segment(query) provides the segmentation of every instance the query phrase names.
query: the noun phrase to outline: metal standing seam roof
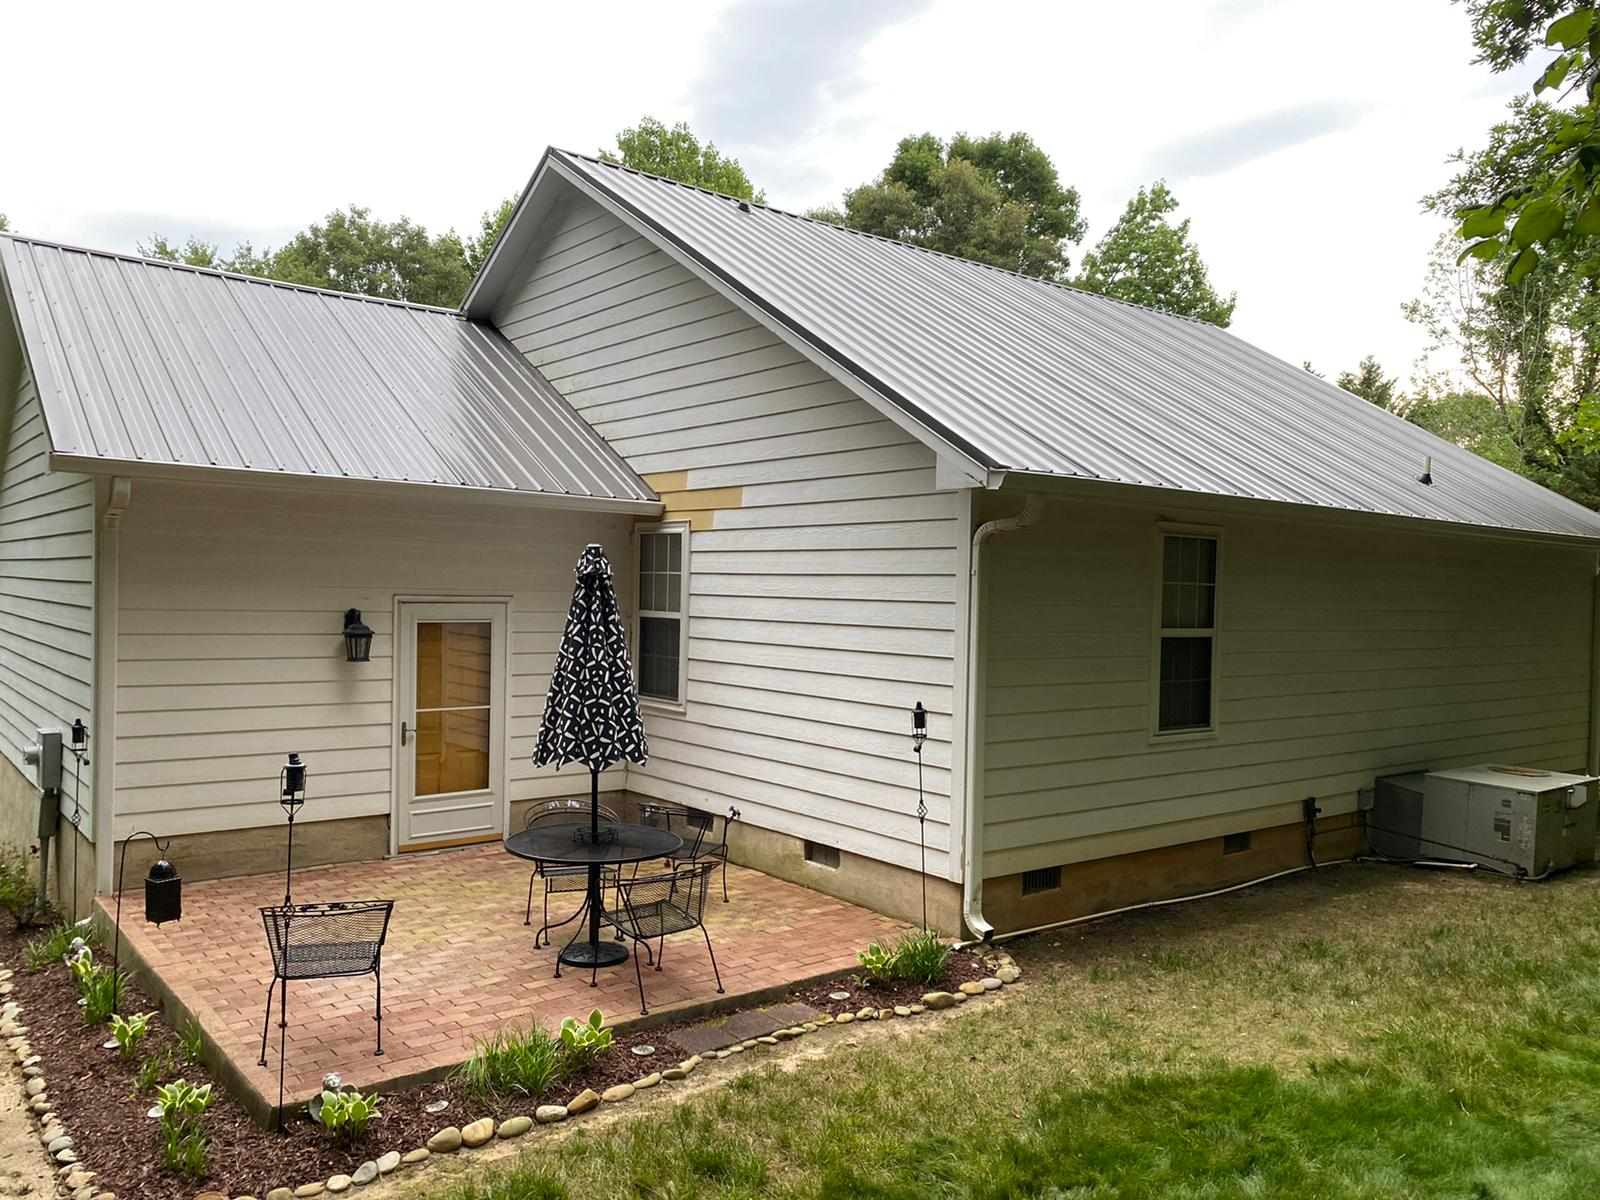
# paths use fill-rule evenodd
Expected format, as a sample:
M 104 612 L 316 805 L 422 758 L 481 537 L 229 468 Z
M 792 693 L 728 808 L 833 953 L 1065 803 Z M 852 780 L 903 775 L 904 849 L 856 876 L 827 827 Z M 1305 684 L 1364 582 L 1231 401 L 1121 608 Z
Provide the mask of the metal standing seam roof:
M 66 459 L 268 473 L 281 476 L 395 482 L 596 501 L 653 503 L 656 495 L 497 331 L 451 310 L 381 300 L 0 235 L 0 271 L 9 293 L 55 455 Z
M 1209 325 L 698 189 L 569 152 L 550 150 L 546 160 L 578 186 L 612 202 L 658 239 L 686 257 L 980 466 L 996 472 L 1086 479 L 1589 539 L 1600 538 L 1599 515 Z M 1432 486 L 1419 482 L 1425 456 L 1432 458 Z

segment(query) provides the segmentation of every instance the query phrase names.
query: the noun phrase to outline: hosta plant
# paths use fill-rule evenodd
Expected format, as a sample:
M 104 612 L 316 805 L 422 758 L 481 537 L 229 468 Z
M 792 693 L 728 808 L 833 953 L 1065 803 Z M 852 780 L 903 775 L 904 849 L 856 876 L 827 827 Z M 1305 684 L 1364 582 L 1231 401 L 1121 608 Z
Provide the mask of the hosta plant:
M 612 1044 L 613 1032 L 604 1026 L 601 1010 L 595 1008 L 590 1014 L 586 1022 L 581 1022 L 569 1016 L 563 1020 L 559 1034 L 563 1052 L 568 1060 L 569 1069 L 576 1070 L 595 1061 Z
M 380 1098 L 377 1094 L 365 1095 L 351 1088 L 341 1088 L 337 1090 L 325 1089 L 312 1099 L 308 1112 L 324 1129 L 329 1138 L 347 1147 L 352 1147 L 363 1139 L 372 1120 L 381 1116 L 379 1110 Z

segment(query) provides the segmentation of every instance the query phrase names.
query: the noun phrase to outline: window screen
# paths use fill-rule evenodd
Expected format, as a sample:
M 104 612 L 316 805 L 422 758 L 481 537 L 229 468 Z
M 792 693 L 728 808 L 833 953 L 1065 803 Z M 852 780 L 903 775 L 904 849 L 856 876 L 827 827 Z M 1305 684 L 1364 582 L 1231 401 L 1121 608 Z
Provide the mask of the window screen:
M 1217 541 L 1212 537 L 1167 535 L 1163 539 L 1157 728 L 1160 733 L 1210 729 L 1214 724 L 1215 628 L 1217 581 Z

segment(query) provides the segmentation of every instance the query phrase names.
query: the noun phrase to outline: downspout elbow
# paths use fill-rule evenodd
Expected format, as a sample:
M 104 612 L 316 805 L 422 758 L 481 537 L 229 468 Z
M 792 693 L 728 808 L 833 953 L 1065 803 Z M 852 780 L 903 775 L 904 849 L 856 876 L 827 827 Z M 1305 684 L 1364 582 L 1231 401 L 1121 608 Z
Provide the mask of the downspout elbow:
M 984 685 L 983 642 L 980 633 L 982 620 L 982 547 L 993 535 L 1025 528 L 1037 522 L 1043 511 L 1044 501 L 1038 494 L 1028 493 L 1022 510 L 1017 515 L 985 522 L 972 533 L 968 586 L 968 616 L 966 640 L 966 684 L 968 697 L 966 731 L 966 769 L 965 790 L 967 815 L 963 831 L 963 920 L 969 932 L 978 942 L 988 942 L 996 935 L 993 926 L 985 919 L 982 909 L 984 803 L 982 754 L 985 707 L 981 691 Z

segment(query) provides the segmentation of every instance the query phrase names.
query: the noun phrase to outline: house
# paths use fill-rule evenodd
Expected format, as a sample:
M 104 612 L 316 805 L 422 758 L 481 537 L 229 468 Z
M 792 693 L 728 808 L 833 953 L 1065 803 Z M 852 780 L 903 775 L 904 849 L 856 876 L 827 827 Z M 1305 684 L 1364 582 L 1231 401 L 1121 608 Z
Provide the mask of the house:
M 13 841 L 30 836 L 37 804 L 21 754 L 36 727 L 85 719 L 93 738 L 75 845 L 102 891 L 112 885 L 113 847 L 140 828 L 161 835 L 190 879 L 281 866 L 277 773 L 288 750 L 311 763 L 304 861 L 355 860 L 499 837 L 534 800 L 582 791 L 578 774 L 533 769 L 529 754 L 579 550 L 590 541 L 608 549 L 632 628 L 652 758 L 603 779 L 616 804 L 653 796 L 717 812 L 736 804 L 735 859 L 893 913 L 914 915 L 924 852 L 937 924 L 981 934 L 1260 876 L 1360 845 L 1358 794 L 1380 772 L 1485 760 L 1595 771 L 1598 516 L 1211 327 L 709 193 L 561 151 L 547 152 L 459 313 L 326 292 L 0 236 L 0 380 L 8 408 L 0 487 L 0 810 Z M 921 776 L 928 812 L 921 845 L 910 711 L 920 700 L 932 714 Z M 376 632 L 369 662 L 347 662 L 342 633 L 351 608 Z

